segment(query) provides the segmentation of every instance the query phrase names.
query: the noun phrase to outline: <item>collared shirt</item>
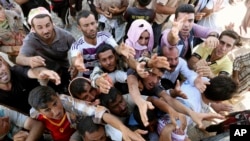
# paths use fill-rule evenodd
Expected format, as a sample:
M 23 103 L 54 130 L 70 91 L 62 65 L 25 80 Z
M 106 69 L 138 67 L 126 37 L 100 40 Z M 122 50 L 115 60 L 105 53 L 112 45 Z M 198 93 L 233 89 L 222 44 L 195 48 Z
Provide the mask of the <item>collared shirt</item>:
M 224 72 L 228 73 L 230 75 L 232 74 L 233 66 L 233 64 L 229 57 L 226 55 L 220 59 L 215 61 L 216 62 L 211 62 L 212 64 L 210 65 L 211 71 L 212 71 L 214 75 L 218 75 L 219 73 Z M 202 58 L 199 59 L 203 59 L 206 60 L 211 56 L 213 49 L 213 48 L 202 46 L 198 46 L 194 53 L 195 54 L 196 54 Z

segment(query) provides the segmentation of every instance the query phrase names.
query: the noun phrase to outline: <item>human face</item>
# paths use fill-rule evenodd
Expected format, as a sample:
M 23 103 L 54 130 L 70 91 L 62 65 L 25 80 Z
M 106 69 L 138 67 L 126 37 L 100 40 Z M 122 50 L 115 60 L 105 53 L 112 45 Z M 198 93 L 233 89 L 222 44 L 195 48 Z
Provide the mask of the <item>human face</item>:
M 61 120 L 63 118 L 64 114 L 64 109 L 62 104 L 59 98 L 60 97 L 54 96 L 52 96 L 52 101 L 47 103 L 47 107 L 43 109 L 39 109 L 39 112 L 43 115 L 50 119 Z
M 111 51 L 113 50 L 109 50 L 105 51 L 99 54 L 98 56 L 100 65 L 106 70 L 109 72 L 113 72 L 115 70 L 116 66 L 116 59 L 115 54 Z
M 179 57 L 178 50 L 176 49 L 170 49 L 167 47 L 163 47 L 163 54 L 166 58 L 167 56 L 167 59 L 170 65 L 171 70 L 168 71 L 172 72 L 175 71 L 176 68 L 179 62 Z
M 4 9 L 2 5 L 0 5 L 0 22 L 2 22 L 6 20 L 6 15 Z
M 227 53 L 233 49 L 235 41 L 236 40 L 228 36 L 225 35 L 223 36 L 219 39 L 219 43 L 215 49 L 214 50 L 215 55 L 217 58 L 221 58 L 225 56 L 226 54 L 227 56 Z
M 87 91 L 82 93 L 78 96 L 79 99 L 90 102 L 94 102 L 96 98 L 97 94 L 97 90 L 95 88 L 91 87 L 92 86 L 88 83 L 84 83 L 86 84 L 83 86 L 85 91 Z
M 129 115 L 129 113 L 126 101 L 124 99 L 121 94 L 117 94 L 115 101 L 113 103 L 109 103 L 108 106 L 108 108 L 112 114 L 122 117 L 125 117 Z
M 91 14 L 86 18 L 83 17 L 79 19 L 79 23 L 78 27 L 82 32 L 84 36 L 84 39 L 87 40 L 89 39 L 90 40 L 96 39 L 97 31 L 97 23 L 95 19 L 94 15 Z
M 9 131 L 10 129 L 10 122 L 9 117 L 0 117 L 0 128 L 1 126 L 0 131 L 0 136 L 6 135 Z
M 151 90 L 152 89 L 158 84 L 160 79 L 161 79 L 161 77 L 163 74 L 159 69 L 155 68 L 153 68 L 151 72 L 150 72 L 148 77 L 142 79 L 143 83 L 143 84 L 147 90 Z
M 11 75 L 10 70 L 8 65 L 1 56 L 0 59 L 0 86 L 2 84 L 6 84 L 10 82 L 11 78 Z
M 41 18 L 33 18 L 32 22 L 33 28 L 35 32 L 41 39 L 41 40 L 46 41 L 50 41 L 54 39 L 54 35 L 55 35 L 53 23 L 51 21 L 50 17 L 48 16 Z
M 144 33 L 143 31 L 140 37 L 139 36 L 138 43 L 142 46 L 147 46 L 149 41 L 150 35 L 148 31 L 144 31 Z
M 85 141 L 106 141 L 106 136 L 105 132 L 104 127 L 100 127 L 97 131 L 95 131 L 92 133 L 87 132 L 86 131 L 85 136 L 84 136 L 81 138 Z
M 183 20 L 182 24 L 183 23 L 182 27 L 180 31 L 181 36 L 186 37 L 188 36 L 192 28 L 194 23 L 194 19 L 195 17 L 194 13 L 186 13 L 180 12 L 179 11 L 178 16 L 176 20 L 178 21 L 183 19 Z

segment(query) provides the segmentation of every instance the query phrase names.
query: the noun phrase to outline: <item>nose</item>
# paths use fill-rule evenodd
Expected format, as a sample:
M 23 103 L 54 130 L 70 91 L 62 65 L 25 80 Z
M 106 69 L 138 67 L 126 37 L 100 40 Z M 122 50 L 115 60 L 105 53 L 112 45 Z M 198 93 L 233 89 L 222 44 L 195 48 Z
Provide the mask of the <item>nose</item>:
M 96 99 L 95 98 L 92 94 L 88 94 L 88 98 L 87 101 L 92 102 Z

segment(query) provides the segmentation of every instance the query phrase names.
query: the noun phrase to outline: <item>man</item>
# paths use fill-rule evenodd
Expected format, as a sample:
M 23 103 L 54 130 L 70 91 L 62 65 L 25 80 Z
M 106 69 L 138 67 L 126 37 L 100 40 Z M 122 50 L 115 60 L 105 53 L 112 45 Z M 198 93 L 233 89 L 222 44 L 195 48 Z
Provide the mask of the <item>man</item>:
M 148 124 L 146 113 L 147 109 L 151 109 L 154 108 L 151 102 L 146 101 L 140 97 L 142 96 L 140 95 L 145 95 L 162 97 L 164 101 L 165 101 L 174 109 L 178 112 L 185 114 L 189 116 L 197 123 L 199 124 L 199 122 L 196 117 L 192 117 L 195 114 L 191 114 L 192 111 L 184 106 L 178 101 L 171 97 L 175 97 L 179 96 L 185 98 L 187 98 L 185 94 L 181 92 L 179 87 L 178 89 L 179 83 L 180 82 L 177 82 L 177 86 L 174 90 L 169 92 L 171 94 L 170 95 L 159 85 L 159 81 L 161 78 L 165 70 L 161 70 L 157 68 L 153 68 L 150 71 L 148 76 L 144 78 L 139 77 L 136 73 L 132 71 L 128 72 L 128 76 L 127 80 L 129 88 L 129 94 L 130 92 L 132 98 L 138 107 L 140 111 L 140 114 L 143 122 L 146 127 Z M 201 126 L 201 125 L 202 124 L 198 125 Z
M 100 124 L 95 124 L 92 119 L 92 117 L 88 117 L 90 116 L 86 117 L 80 120 L 77 126 L 77 129 L 82 138 L 83 141 L 111 141 L 111 139 L 110 138 L 106 136 L 106 131 L 104 126 Z
M 5 106 L 1 105 L 0 106 L 0 127 L 1 125 L 0 132 L 0 140 L 8 141 L 12 140 L 16 141 L 20 140 L 33 141 L 38 141 L 42 135 L 44 128 L 44 127 L 42 123 L 31 118 L 21 113 L 11 109 Z
M 237 87 L 236 83 L 234 82 L 232 78 L 225 76 L 217 76 L 209 80 L 210 84 L 209 86 L 208 84 L 206 90 L 202 93 L 199 92 L 198 89 L 193 86 L 188 82 L 187 81 L 182 84 L 181 89 L 181 90 L 185 92 L 188 97 L 186 101 L 192 105 L 192 109 L 196 112 L 205 113 L 211 112 L 211 107 L 215 112 L 220 113 L 225 111 L 230 112 L 232 112 L 232 106 L 222 103 L 223 101 L 231 99 L 236 93 Z M 189 133 L 189 136 L 191 140 L 198 140 L 207 136 L 209 134 L 204 134 L 204 131 L 199 132 L 197 131 L 201 131 L 195 128 L 197 127 L 192 127 L 188 129 Z
M 190 68 L 194 70 L 198 73 L 205 77 L 212 78 L 219 75 L 225 75 L 230 76 L 232 73 L 232 62 L 228 56 L 226 55 L 235 47 L 233 46 L 239 45 L 240 38 L 238 34 L 235 32 L 231 30 L 224 30 L 220 35 L 219 39 L 219 43 L 216 47 L 216 48 L 207 47 L 206 45 L 202 45 L 198 46 L 194 53 L 193 53 L 191 58 L 188 60 L 188 64 Z
M 161 48 L 161 47 L 166 46 L 170 47 L 169 48 L 173 47 L 177 47 L 179 50 L 179 56 L 187 60 L 191 57 L 191 55 L 193 48 L 197 43 L 195 42 L 196 38 L 202 38 L 206 39 L 206 43 L 210 46 L 214 48 L 217 43 L 218 45 L 218 38 L 217 40 L 218 33 L 212 30 L 205 27 L 200 26 L 194 23 L 195 14 L 195 10 L 193 6 L 188 4 L 183 4 L 178 6 L 175 12 L 175 17 L 173 25 L 171 29 L 167 29 L 162 32 L 161 43 L 160 42 L 159 52 L 160 54 Z
M 78 13 L 77 20 L 78 28 L 82 31 L 83 35 L 83 36 L 76 41 L 71 47 L 70 51 L 72 64 L 78 71 L 83 72 L 83 76 L 89 78 L 90 74 L 91 74 L 94 67 L 97 62 L 96 57 L 96 51 L 100 44 L 105 43 L 110 45 L 115 48 L 115 49 L 119 55 L 123 55 L 127 58 L 134 56 L 135 52 L 133 48 L 131 47 L 126 46 L 122 43 L 120 47 L 118 45 L 110 33 L 105 32 L 101 31 L 102 32 L 97 32 L 97 27 L 98 25 L 93 13 L 87 10 L 82 10 L 82 11 Z
M 38 68 L 30 69 L 27 67 L 23 67 L 16 65 L 12 67 L 4 60 L 1 54 L 0 57 L 0 103 L 13 107 L 20 111 L 25 113 L 28 114 L 31 107 L 28 103 L 27 98 L 28 100 L 29 91 L 40 84 L 37 81 L 37 79 L 49 79 L 53 80 L 57 84 L 61 83 L 60 82 L 60 78 L 56 72 L 48 70 L 44 68 Z M 30 79 L 32 78 L 38 78 L 36 79 Z
M 71 33 L 54 26 L 50 13 L 46 9 L 42 7 L 38 7 L 31 10 L 28 17 L 28 22 L 32 28 L 32 32 L 29 33 L 24 40 L 23 44 L 19 53 L 16 59 L 16 63 L 23 66 L 30 66 L 31 68 L 40 67 L 42 66 L 55 71 L 59 74 L 62 79 L 62 83 L 59 86 L 55 87 L 57 91 L 63 93 L 67 93 L 67 87 L 69 82 L 70 76 L 68 72 L 69 66 L 68 53 L 68 49 L 69 51 L 71 45 L 75 40 Z
M 193 85 L 201 92 L 203 92 L 206 88 L 206 84 L 208 83 L 204 83 L 201 78 L 201 77 L 198 76 L 198 74 L 188 68 L 187 62 L 183 58 L 179 57 L 179 51 L 177 47 L 169 48 L 165 46 L 162 48 L 163 56 L 165 56 L 166 57 L 170 65 L 170 70 L 166 70 L 163 75 L 161 81 L 162 86 L 166 85 L 165 83 L 164 85 L 164 80 L 169 80 L 172 84 L 173 87 L 176 82 L 179 75 L 181 75 L 183 76 Z

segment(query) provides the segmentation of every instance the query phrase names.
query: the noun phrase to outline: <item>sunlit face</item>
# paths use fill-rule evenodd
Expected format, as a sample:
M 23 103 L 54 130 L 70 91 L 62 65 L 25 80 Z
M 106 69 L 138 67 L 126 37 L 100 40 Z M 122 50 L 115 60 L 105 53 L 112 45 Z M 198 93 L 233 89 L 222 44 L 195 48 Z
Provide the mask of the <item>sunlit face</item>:
M 166 58 L 167 56 L 167 59 L 169 63 L 171 70 L 168 71 L 172 72 L 175 71 L 176 68 L 179 62 L 179 56 L 178 49 L 174 48 L 176 49 L 171 48 L 173 49 L 169 49 L 168 47 L 163 47 L 163 54 Z
M 91 86 L 89 83 L 85 83 L 83 87 L 85 88 L 83 89 L 87 92 L 84 92 L 77 96 L 77 98 L 81 99 L 82 100 L 90 102 L 94 102 L 96 98 L 98 92 L 96 91 L 98 90 L 92 87 Z
M 0 22 L 2 22 L 6 20 L 6 15 L 4 9 L 2 5 L 0 5 Z
M 52 99 L 52 101 L 47 103 L 47 107 L 43 109 L 39 109 L 39 112 L 43 115 L 50 119 L 61 120 L 63 118 L 64 114 L 64 109 L 62 104 L 59 98 L 60 97 L 52 96 L 53 101 Z
M 227 53 L 233 49 L 234 45 L 236 40 L 228 36 L 225 35 L 223 36 L 219 39 L 219 43 L 215 49 L 215 51 L 214 52 L 217 57 L 220 58 L 226 55 L 227 55 Z
M 163 74 L 163 72 L 162 72 L 158 69 L 157 68 L 153 68 L 151 72 L 150 72 L 148 77 L 142 79 L 144 87 L 148 90 L 150 90 L 154 88 L 159 82 L 159 81 L 161 78 Z
M 181 27 L 180 34 L 183 36 L 188 36 L 190 31 L 191 31 L 192 28 L 194 23 L 195 15 L 194 13 L 186 13 L 180 12 L 179 11 L 178 16 L 176 20 L 178 21 L 182 19 L 184 19 L 183 22 L 182 29 Z
M 85 40 L 88 39 L 95 39 L 97 34 L 97 29 L 98 25 L 95 19 L 94 15 L 91 14 L 86 18 L 83 17 L 79 19 L 79 23 L 78 27 L 82 32 L 84 36 Z
M 2 84 L 6 84 L 10 82 L 11 79 L 11 75 L 10 70 L 8 64 L 4 61 L 2 57 L 0 57 L 0 86 Z
M 143 31 L 140 37 L 139 36 L 138 43 L 142 46 L 148 46 L 148 42 L 149 42 L 150 35 L 148 31 L 144 31 L 144 33 Z
M 86 132 L 85 134 L 86 135 L 81 138 L 85 141 L 106 141 L 106 134 L 104 129 L 105 128 L 101 126 L 98 130 L 93 132 L 93 133 Z
M 10 122 L 9 117 L 0 117 L 0 136 L 6 135 L 9 131 L 10 129 Z
M 121 94 L 117 94 L 115 101 L 113 103 L 109 103 L 108 106 L 108 108 L 112 114 L 116 115 L 120 117 L 125 117 L 129 115 L 129 113 L 126 101 L 124 99 Z
M 102 68 L 103 68 L 109 72 L 113 72 L 116 68 L 116 59 L 115 54 L 111 51 L 113 50 L 109 50 L 105 51 L 101 53 L 98 54 L 99 62 Z
M 33 18 L 32 23 L 33 23 L 32 26 L 36 34 L 44 41 L 49 41 L 53 40 L 55 33 L 53 24 L 49 16 L 45 16 L 47 17 L 39 18 Z

